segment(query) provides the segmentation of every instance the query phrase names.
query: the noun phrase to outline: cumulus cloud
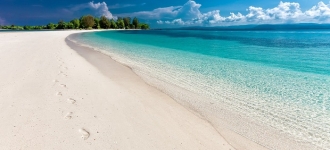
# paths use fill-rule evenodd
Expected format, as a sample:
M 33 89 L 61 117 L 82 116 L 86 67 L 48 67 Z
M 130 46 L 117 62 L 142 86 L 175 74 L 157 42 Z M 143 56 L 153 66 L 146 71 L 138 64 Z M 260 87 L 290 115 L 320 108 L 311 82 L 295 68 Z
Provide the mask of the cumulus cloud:
M 199 4 L 195 3 L 195 1 L 190 0 L 182 6 L 174 6 L 159 8 L 155 9 L 151 11 L 143 11 L 127 14 L 122 14 L 120 15 L 125 15 L 136 16 L 140 18 L 149 19 L 159 19 L 157 20 L 164 19 L 173 19 L 173 21 L 177 19 L 174 18 L 186 20 L 188 19 L 200 17 L 201 14 L 199 8 L 202 6 Z
M 177 17 L 178 17 L 185 20 L 188 19 L 201 17 L 202 14 L 201 13 L 199 9 L 201 6 L 201 4 L 198 4 L 194 1 L 190 0 L 186 3 L 182 6 L 182 7 L 175 11 Z
M 320 2 L 315 6 L 314 6 L 310 9 L 305 12 L 305 16 L 306 15 L 308 19 L 312 19 L 317 20 L 322 23 L 326 23 L 330 22 L 330 10 L 329 6 L 330 4 L 327 5 L 322 2 Z
M 111 19 L 113 18 L 113 16 L 111 12 L 110 12 L 108 7 L 106 3 L 105 2 L 99 3 L 101 2 L 95 3 L 92 1 L 93 2 L 89 2 L 88 5 L 90 8 L 95 10 L 98 15 L 103 15 L 108 18 Z
M 109 19 L 115 18 L 109 10 L 109 8 L 105 2 L 99 3 L 101 2 L 95 3 L 93 2 L 95 1 L 90 1 L 92 2 L 77 5 L 73 7 L 72 7 L 69 9 L 64 9 L 61 11 L 67 11 L 67 13 L 79 12 L 80 11 L 84 9 L 89 9 L 94 11 L 95 15 L 101 16 L 103 15 Z
M 145 17 L 151 19 L 158 19 L 157 24 L 168 24 L 191 25 L 207 25 L 211 26 L 220 25 L 227 25 L 250 24 L 268 24 L 291 23 L 330 23 L 330 4 L 326 4 L 321 2 L 306 11 L 302 11 L 299 3 L 291 2 L 280 2 L 279 5 L 273 8 L 265 9 L 258 7 L 250 6 L 247 10 L 246 16 L 239 12 L 237 13 L 232 13 L 228 16 L 220 16 L 220 10 L 215 10 L 204 13 L 200 12 L 201 3 L 200 5 L 193 0 L 187 0 L 189 1 L 182 6 L 169 7 L 163 8 L 159 8 L 152 11 L 139 12 L 135 14 L 137 15 L 145 14 L 144 18 Z M 164 19 L 165 16 L 168 19 Z

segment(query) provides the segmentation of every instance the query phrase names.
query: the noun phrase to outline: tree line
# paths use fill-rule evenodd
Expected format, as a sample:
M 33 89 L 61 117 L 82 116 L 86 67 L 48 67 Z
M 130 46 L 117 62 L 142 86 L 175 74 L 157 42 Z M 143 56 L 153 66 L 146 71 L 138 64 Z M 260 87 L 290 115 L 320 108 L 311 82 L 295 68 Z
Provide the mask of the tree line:
M 143 29 L 145 30 L 150 29 L 149 25 L 144 23 L 140 23 L 138 19 L 136 17 L 132 19 L 129 17 L 118 17 L 117 20 L 112 19 L 108 19 L 104 16 L 99 17 L 101 18 L 94 17 L 91 15 L 85 15 L 87 16 L 83 16 L 79 19 L 74 19 L 68 22 L 65 22 L 62 20 L 57 23 L 58 24 L 50 23 L 46 25 L 36 26 L 17 26 L 13 25 L 5 26 L 0 26 L 0 28 L 4 29 L 21 30 L 35 30 L 48 29 L 52 30 L 59 29 Z

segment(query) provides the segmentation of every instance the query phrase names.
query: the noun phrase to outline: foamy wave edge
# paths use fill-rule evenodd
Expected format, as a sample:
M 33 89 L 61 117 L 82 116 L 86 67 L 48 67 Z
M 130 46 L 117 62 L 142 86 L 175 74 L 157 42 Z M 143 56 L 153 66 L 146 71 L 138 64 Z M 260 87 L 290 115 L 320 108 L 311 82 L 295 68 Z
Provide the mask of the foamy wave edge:
M 112 59 L 121 64 L 128 67 L 136 74 L 148 84 L 152 86 L 171 97 L 177 102 L 199 117 L 205 120 L 211 124 L 221 135 L 228 134 L 233 137 L 246 138 L 246 140 L 252 141 L 268 149 L 289 149 L 298 149 L 302 150 L 319 149 L 326 149 L 319 146 L 313 145 L 308 142 L 296 139 L 289 134 L 283 132 L 279 133 L 276 129 L 264 125 L 250 118 L 245 118 L 244 115 L 237 113 L 232 110 L 228 110 L 226 107 L 219 104 L 215 104 L 210 98 L 203 97 L 197 94 L 190 91 L 177 86 L 168 82 L 163 81 L 156 77 L 142 70 L 135 66 L 130 64 L 130 60 L 125 59 L 110 52 L 106 50 L 97 48 L 77 41 L 75 36 L 82 33 L 76 33 L 68 36 L 66 39 L 80 46 L 86 47 L 95 51 L 99 52 L 108 56 Z M 212 110 L 216 109 L 219 113 L 219 109 L 222 114 L 223 118 L 218 118 L 219 115 L 214 115 Z M 231 126 L 236 125 L 242 127 L 241 124 L 248 125 L 243 128 L 238 129 Z M 228 131 L 223 131 L 225 127 Z M 222 136 L 226 139 L 230 142 L 225 136 Z M 240 141 L 235 141 L 237 143 L 242 142 Z M 248 147 L 250 145 L 243 145 Z

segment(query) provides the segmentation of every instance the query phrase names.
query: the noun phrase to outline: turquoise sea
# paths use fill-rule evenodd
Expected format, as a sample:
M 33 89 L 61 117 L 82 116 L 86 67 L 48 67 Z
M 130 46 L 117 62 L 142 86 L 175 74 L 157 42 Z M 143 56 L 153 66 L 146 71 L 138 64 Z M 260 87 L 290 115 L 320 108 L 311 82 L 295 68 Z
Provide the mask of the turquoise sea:
M 86 33 L 79 34 L 74 40 L 79 43 L 93 48 L 111 56 L 115 60 L 128 66 L 146 82 L 173 97 L 177 102 L 194 111 L 210 122 L 221 132 L 222 127 L 228 129 L 269 149 L 330 149 L 330 30 L 250 31 L 163 30 L 151 30 L 149 31 L 110 31 Z

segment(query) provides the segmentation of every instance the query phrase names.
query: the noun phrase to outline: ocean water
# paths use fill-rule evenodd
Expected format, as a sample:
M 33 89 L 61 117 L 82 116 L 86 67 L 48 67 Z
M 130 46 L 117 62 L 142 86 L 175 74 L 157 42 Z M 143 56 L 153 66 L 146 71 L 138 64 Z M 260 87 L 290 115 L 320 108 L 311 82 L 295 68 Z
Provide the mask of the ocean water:
M 117 61 L 131 67 L 133 71 L 148 83 L 171 96 L 179 103 L 190 109 L 212 123 L 221 132 L 222 127 L 270 149 L 330 149 L 330 31 L 322 30 L 294 31 L 205 31 L 183 30 L 151 30 L 149 31 L 111 31 L 84 33 L 77 35 L 73 40 L 83 45 L 92 47 L 110 56 Z

